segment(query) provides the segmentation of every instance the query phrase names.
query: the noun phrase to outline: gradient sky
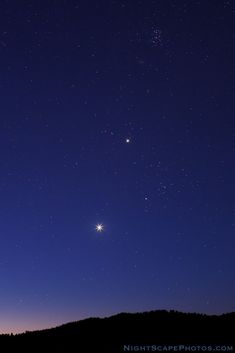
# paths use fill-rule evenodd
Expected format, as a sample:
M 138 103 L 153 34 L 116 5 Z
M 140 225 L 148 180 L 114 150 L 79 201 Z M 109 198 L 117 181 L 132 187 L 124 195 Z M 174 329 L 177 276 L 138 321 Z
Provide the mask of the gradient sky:
M 0 261 L 0 332 L 15 332 L 48 327 L 91 316 L 105 316 L 124 311 L 130 312 L 157 309 L 173 309 L 192 312 L 221 313 L 235 311 L 235 237 L 235 170 L 234 69 L 235 7 L 233 1 L 129 0 L 76 1 L 72 0 L 30 1 L 2 0 L 0 6 Z M 105 226 L 103 232 L 97 232 L 95 227 L 99 222 Z

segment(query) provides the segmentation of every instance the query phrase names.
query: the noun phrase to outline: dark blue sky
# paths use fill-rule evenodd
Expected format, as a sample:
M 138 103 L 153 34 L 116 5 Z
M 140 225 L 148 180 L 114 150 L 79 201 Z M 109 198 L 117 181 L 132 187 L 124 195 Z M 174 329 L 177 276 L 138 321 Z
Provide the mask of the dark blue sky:
M 106 316 L 122 311 L 130 312 L 157 309 L 173 309 L 192 312 L 221 313 L 235 310 L 235 253 L 235 176 L 234 67 L 235 7 L 232 1 L 175 1 L 171 0 L 113 1 L 64 1 L 2 1 L 0 6 L 0 240 L 0 328 L 1 332 L 14 332 L 47 327 L 91 316 Z M 95 228 L 100 222 L 105 228 L 98 233 Z

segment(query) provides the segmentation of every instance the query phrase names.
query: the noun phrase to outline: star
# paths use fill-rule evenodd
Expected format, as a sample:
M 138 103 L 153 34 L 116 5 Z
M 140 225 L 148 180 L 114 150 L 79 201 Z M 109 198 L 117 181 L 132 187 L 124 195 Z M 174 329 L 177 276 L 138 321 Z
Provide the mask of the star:
M 104 225 L 102 223 L 98 223 L 95 227 L 96 231 L 99 232 L 103 232 L 104 230 Z
M 125 142 L 128 144 L 131 142 L 130 138 L 126 138 Z

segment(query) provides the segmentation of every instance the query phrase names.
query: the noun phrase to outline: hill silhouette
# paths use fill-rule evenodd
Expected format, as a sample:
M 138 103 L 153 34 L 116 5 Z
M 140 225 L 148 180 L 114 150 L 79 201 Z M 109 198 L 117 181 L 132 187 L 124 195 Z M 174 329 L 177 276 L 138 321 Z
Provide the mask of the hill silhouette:
M 175 345 L 206 345 L 235 346 L 235 313 L 224 314 L 219 316 L 190 313 L 183 313 L 175 311 L 151 311 L 142 313 L 122 313 L 106 318 L 91 318 L 40 331 L 27 332 L 15 335 L 0 335 L 0 343 L 1 347 L 7 347 L 7 352 L 13 352 L 70 353 L 114 353 L 140 351 L 154 351 L 154 346 L 158 352 L 156 345 Z

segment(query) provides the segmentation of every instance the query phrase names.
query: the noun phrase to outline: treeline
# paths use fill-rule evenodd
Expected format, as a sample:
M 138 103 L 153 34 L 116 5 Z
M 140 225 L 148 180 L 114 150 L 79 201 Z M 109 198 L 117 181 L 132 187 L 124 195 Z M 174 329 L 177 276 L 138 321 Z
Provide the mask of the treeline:
M 235 313 L 226 314 L 218 316 L 214 315 L 210 316 L 196 313 L 186 313 L 178 312 L 173 310 L 169 311 L 161 310 L 163 311 L 153 311 L 141 313 L 123 313 L 107 318 L 92 318 L 76 322 L 66 324 L 55 328 L 40 331 L 28 332 L 16 335 L 0 335 L 0 346 L 7 345 L 7 351 L 10 352 L 20 351 L 24 352 L 59 353 L 97 353 L 122 353 L 124 345 L 180 345 L 184 344 L 203 345 L 233 345 L 235 340 Z

